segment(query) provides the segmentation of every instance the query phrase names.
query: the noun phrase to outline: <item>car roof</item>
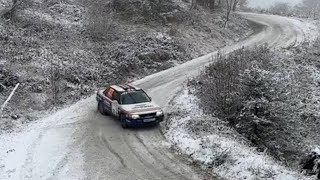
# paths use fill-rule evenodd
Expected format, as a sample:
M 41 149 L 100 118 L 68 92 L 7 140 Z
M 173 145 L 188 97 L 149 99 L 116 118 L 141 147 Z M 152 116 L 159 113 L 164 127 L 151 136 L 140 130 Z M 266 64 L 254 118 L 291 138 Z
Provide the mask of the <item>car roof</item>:
M 118 85 L 113 85 L 110 87 L 114 89 L 118 92 L 123 92 L 135 90 L 141 90 L 141 88 L 139 88 L 130 84 L 120 84 Z

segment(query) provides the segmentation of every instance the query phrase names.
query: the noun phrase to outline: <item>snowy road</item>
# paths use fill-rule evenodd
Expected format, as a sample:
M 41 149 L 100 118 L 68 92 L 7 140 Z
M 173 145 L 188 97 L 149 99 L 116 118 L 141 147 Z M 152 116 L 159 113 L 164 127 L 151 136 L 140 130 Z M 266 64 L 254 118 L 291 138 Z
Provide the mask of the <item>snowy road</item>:
M 187 165 L 183 159 L 171 152 L 166 145 L 165 140 L 158 127 L 150 128 L 123 130 L 118 122 L 112 118 L 100 115 L 97 111 L 95 97 L 92 96 L 58 112 L 46 118 L 29 125 L 26 129 L 18 133 L 1 135 L 0 146 L 0 179 L 102 179 L 123 180 L 128 179 L 132 180 L 153 179 L 205 179 L 191 166 Z M 223 48 L 222 53 L 228 53 L 243 46 L 250 46 L 268 43 L 275 47 L 287 48 L 299 45 L 309 38 L 307 27 L 312 27 L 310 24 L 287 18 L 276 16 L 243 13 L 243 16 L 264 26 L 260 32 L 239 43 Z M 216 52 L 204 56 L 193 60 L 181 65 L 144 78 L 133 83 L 147 90 L 147 91 L 159 105 L 165 107 L 167 103 L 175 94 L 184 81 L 190 76 L 196 75 L 202 67 L 208 63 L 211 58 Z

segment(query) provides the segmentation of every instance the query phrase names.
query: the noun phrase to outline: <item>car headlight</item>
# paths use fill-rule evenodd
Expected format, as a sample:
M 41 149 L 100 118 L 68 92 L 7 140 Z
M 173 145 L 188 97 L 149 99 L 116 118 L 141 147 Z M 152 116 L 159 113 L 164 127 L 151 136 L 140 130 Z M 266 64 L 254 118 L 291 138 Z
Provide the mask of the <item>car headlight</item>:
M 163 112 L 162 111 L 158 111 L 156 114 L 156 116 L 162 116 L 163 114 Z
M 129 118 L 133 119 L 137 119 L 141 116 L 134 114 L 129 114 Z

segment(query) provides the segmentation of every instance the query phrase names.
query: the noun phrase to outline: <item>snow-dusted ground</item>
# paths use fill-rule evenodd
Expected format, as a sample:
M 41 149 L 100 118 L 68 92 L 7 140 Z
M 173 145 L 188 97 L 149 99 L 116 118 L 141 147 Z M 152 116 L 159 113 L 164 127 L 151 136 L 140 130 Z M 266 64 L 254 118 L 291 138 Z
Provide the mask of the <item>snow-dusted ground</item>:
M 82 126 L 76 126 L 77 122 L 77 117 L 69 113 L 69 109 L 56 112 L 48 118 L 32 123 L 17 132 L 0 135 L 0 179 L 10 179 L 14 180 L 27 179 L 80 179 L 85 177 L 83 167 L 83 157 L 80 146 L 81 146 L 83 141 L 79 142 L 77 132 L 82 131 Z M 70 107 L 70 110 L 76 114 L 79 114 L 79 106 L 83 106 L 87 100 L 84 100 Z M 69 163 L 70 161 L 74 163 Z
M 210 167 L 214 173 L 218 174 L 220 177 L 228 179 L 265 179 L 288 180 L 311 179 L 315 179 L 312 177 L 307 177 L 283 166 L 264 153 L 260 153 L 254 148 L 249 146 L 249 143 L 242 139 L 240 135 L 226 126 L 223 122 L 216 118 L 204 114 L 197 104 L 198 100 L 194 95 L 185 89 L 169 104 L 171 105 L 168 107 L 170 116 L 166 125 L 168 129 L 165 133 L 166 138 L 183 153 L 188 155 L 195 161 Z
M 310 43 L 311 43 L 318 37 L 319 33 L 319 29 L 316 24 L 318 23 L 317 21 L 310 19 L 294 18 L 284 17 L 273 15 L 267 15 L 262 14 L 257 18 L 264 18 L 266 23 L 270 20 L 276 19 L 280 17 L 284 20 L 287 20 L 280 23 L 284 23 L 282 24 L 277 24 L 272 28 L 279 30 L 280 32 L 276 34 L 273 34 L 272 38 L 266 41 L 271 47 L 283 48 L 287 49 L 289 48 L 296 47 Z M 247 15 L 250 15 L 246 18 L 250 19 L 254 21 L 256 19 L 255 14 L 249 13 L 239 13 L 246 17 Z M 295 31 L 293 32 L 297 35 L 297 39 L 291 39 L 290 36 L 284 37 L 282 36 L 285 34 L 289 34 L 293 33 L 289 31 Z M 276 38 L 284 38 L 282 39 L 286 41 L 274 41 L 274 39 L 278 39 Z M 264 24 L 268 26 L 268 23 Z M 270 27 L 265 27 L 268 28 Z
M 0 135 L 0 179 L 125 179 L 197 179 L 198 174 L 168 150 L 159 145 L 164 139 L 159 130 L 154 128 L 137 130 L 123 130 L 118 122 L 112 118 L 100 115 L 97 111 L 94 96 L 92 96 L 45 118 L 31 124 L 20 132 Z M 245 143 L 228 140 L 228 134 L 221 136 L 217 134 L 206 138 L 201 142 L 180 129 L 184 123 L 190 122 L 191 117 L 181 121 L 181 127 L 173 124 L 179 134 L 174 134 L 187 143 L 177 142 L 187 153 L 200 151 L 202 153 L 191 155 L 201 161 L 208 163 L 212 161 L 209 156 L 213 152 L 220 154 L 221 160 L 215 160 L 216 164 L 223 163 L 225 147 L 229 147 L 230 152 L 236 153 L 220 166 L 216 166 L 215 170 L 226 177 L 234 177 L 237 171 L 242 177 L 251 175 L 252 171 L 246 169 L 258 166 L 266 162 L 276 171 L 274 177 L 298 177 L 298 175 L 280 166 L 274 166 L 273 160 L 266 158 L 262 161 L 252 159 L 240 165 L 232 163 L 236 155 L 241 159 L 247 159 L 250 153 L 255 154 L 254 150 L 245 147 Z M 189 76 L 197 74 L 202 66 L 206 65 L 217 52 L 214 52 L 205 56 L 195 59 L 184 64 L 147 77 L 134 83 L 145 89 L 153 98 L 157 102 L 164 107 Z M 282 28 L 286 28 L 291 21 L 280 17 L 248 14 L 256 21 L 268 25 L 267 29 L 260 33 L 232 46 L 225 47 L 222 51 L 227 53 L 244 46 L 251 46 L 268 42 L 277 46 L 287 46 L 287 41 L 300 45 L 295 40 L 301 36 L 294 28 L 284 33 Z M 210 146 L 217 147 L 213 142 L 214 137 L 222 142 L 214 152 L 210 148 L 201 148 L 200 143 L 204 145 L 207 139 Z M 223 167 L 224 165 L 233 164 L 233 172 Z M 252 157 L 265 157 L 258 154 Z M 168 138 L 174 140 L 171 136 L 167 134 Z M 238 150 L 232 152 L 231 147 Z M 190 101 L 190 108 L 194 107 Z M 260 169 L 254 168 L 255 172 Z
M 305 19 L 297 18 L 293 21 L 292 21 L 294 26 L 302 28 L 302 31 L 299 32 L 303 32 L 304 36 L 303 35 L 304 39 L 301 39 L 302 43 L 304 41 L 306 41 L 310 43 L 314 42 L 319 35 L 319 29 L 317 25 L 320 22 L 312 19 Z
M 213 173 L 217 174 L 221 177 L 227 179 L 272 179 L 283 180 L 315 179 L 315 177 L 306 176 L 281 164 L 281 162 L 276 161 L 265 152 L 258 152 L 254 147 L 250 146 L 250 143 L 234 130 L 228 127 L 226 123 L 214 117 L 204 114 L 199 106 L 197 97 L 192 94 L 192 90 L 186 90 L 186 87 L 182 92 L 175 97 L 167 108 L 170 114 L 166 123 L 165 137 L 171 142 L 171 145 L 177 148 L 180 153 L 187 154 L 194 161 L 204 165 L 204 168 L 212 168 Z M 270 43 L 273 47 L 289 49 L 293 47 L 298 47 L 302 44 L 307 45 L 313 42 L 319 36 L 319 30 L 315 21 L 311 20 L 285 18 L 291 21 L 286 28 L 281 30 L 285 32 L 292 30 L 292 27 L 298 27 L 295 33 L 299 35 L 297 39 L 280 42 L 286 46 L 276 46 L 280 41 L 274 41 Z M 281 33 L 273 35 L 274 38 L 281 38 Z M 319 147 L 309 147 L 314 149 L 315 152 L 319 152 Z M 272 16 L 265 16 L 267 21 Z M 317 77 L 316 73 L 313 77 Z
M 35 111 L 44 111 L 52 107 L 75 102 L 91 94 L 96 88 L 109 83 L 123 82 L 129 79 L 136 79 L 168 68 L 217 49 L 237 40 L 247 37 L 251 32 L 247 21 L 239 16 L 232 17 L 230 24 L 235 28 L 226 29 L 219 26 L 223 21 L 222 12 L 210 16 L 204 11 L 198 15 L 190 13 L 197 23 L 193 24 L 190 19 L 183 23 L 179 21 L 167 26 L 150 26 L 140 22 L 140 15 L 130 15 L 132 20 L 124 21 L 119 17 L 126 16 L 118 11 L 116 16 L 108 13 L 104 14 L 102 9 L 96 8 L 96 3 L 90 1 L 58 0 L 31 0 L 19 5 L 16 14 L 16 19 L 14 23 L 10 21 L 0 21 L 0 75 L 6 78 L 0 78 L 0 83 L 5 85 L 5 90 L 0 95 L 0 102 L 4 102 L 16 83 L 12 81 L 7 83 L 8 79 L 15 78 L 22 84 L 11 101 L 2 116 L 4 120 L 0 121 L 0 131 L 10 131 L 19 123 L 26 123 L 37 118 Z M 53 64 L 57 69 L 59 77 L 55 85 L 58 91 L 55 101 L 52 95 L 52 84 L 50 80 Z M 9 9 L 12 2 L 11 0 L 0 0 L 0 13 L 5 8 Z M 139 5 L 135 5 L 135 1 L 120 1 L 125 6 L 132 4 L 132 9 L 140 9 Z M 112 23 L 112 30 L 105 30 L 108 23 Z M 178 4 L 190 4 L 190 2 L 178 2 Z M 103 42 L 110 36 L 108 43 Z M 185 11 L 189 15 L 189 7 Z M 100 8 L 107 4 L 100 4 Z M 149 2 L 144 0 L 138 2 Z M 100 36 L 108 36 L 104 38 Z

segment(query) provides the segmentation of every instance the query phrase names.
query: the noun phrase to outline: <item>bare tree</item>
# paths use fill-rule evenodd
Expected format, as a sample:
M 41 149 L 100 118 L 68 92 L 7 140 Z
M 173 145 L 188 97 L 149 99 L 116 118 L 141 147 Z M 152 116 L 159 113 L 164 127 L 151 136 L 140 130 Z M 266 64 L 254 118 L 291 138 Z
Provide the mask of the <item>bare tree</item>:
M 215 10 L 217 8 L 223 8 L 223 12 L 224 10 L 226 13 L 226 19 L 224 25 L 224 27 L 226 27 L 229 20 L 230 20 L 230 16 L 232 11 L 236 11 L 238 7 L 243 6 L 247 3 L 247 0 L 223 0 L 225 1 L 217 0 L 192 0 L 191 3 L 191 9 L 193 9 L 197 8 L 198 5 L 203 7 L 208 8 L 211 10 Z
M 14 88 L 7 99 L 3 104 L 1 107 L 0 111 L 0 115 L 4 109 L 5 108 L 7 104 L 11 99 L 18 87 L 19 87 L 20 83 L 19 83 L 17 84 L 16 84 L 15 88 Z
M 299 16 L 301 17 L 305 17 L 317 19 L 320 18 L 320 0 L 303 0 L 302 3 L 299 4 L 295 6 L 294 7 L 292 10 L 294 14 Z
M 191 9 L 195 9 L 197 5 L 197 0 L 192 0 Z
M 247 6 L 248 1 L 246 0 L 234 0 L 233 4 L 232 5 L 232 10 L 235 11 L 236 11 L 238 7 L 243 8 L 246 4 Z
M 203 7 L 208 8 L 212 10 L 214 10 L 216 6 L 216 0 L 192 0 L 191 5 L 191 9 L 195 9 L 197 6 L 198 5 L 202 6 Z
M 208 7 L 212 10 L 216 9 L 215 8 L 216 0 L 211 0 L 210 3 L 210 7 Z
M 308 16 L 309 17 L 314 18 L 318 18 L 320 13 L 319 10 L 320 12 L 320 1 L 318 0 L 303 0 L 303 7 L 304 11 Z
M 239 8 L 242 9 L 244 9 L 248 4 L 248 0 L 239 0 L 238 5 L 239 3 Z
M 5 11 L 1 16 L 2 18 L 11 19 L 14 15 L 17 8 L 22 2 L 22 0 L 12 0 L 12 4 L 9 10 Z
M 270 8 L 270 12 L 273 14 L 282 15 L 288 15 L 290 12 L 290 7 L 288 3 L 285 3 L 279 2 L 277 3 L 273 6 Z
M 218 1 L 218 5 L 220 8 L 221 4 L 221 0 Z
M 236 0 L 225 0 L 226 6 L 226 20 L 224 26 L 225 27 L 226 27 L 228 22 L 230 19 L 230 15 L 233 8 L 234 4 Z
M 92 38 L 97 41 L 103 40 L 110 41 L 114 40 L 114 38 L 116 38 L 118 32 L 115 29 L 114 18 L 113 16 L 114 12 L 113 5 L 113 1 L 109 0 L 95 0 L 91 2 L 90 1 L 90 5 L 88 5 L 88 22 L 86 27 L 91 37 Z
M 234 0 L 232 7 L 232 10 L 235 11 L 236 11 L 237 7 L 238 4 L 240 0 Z

